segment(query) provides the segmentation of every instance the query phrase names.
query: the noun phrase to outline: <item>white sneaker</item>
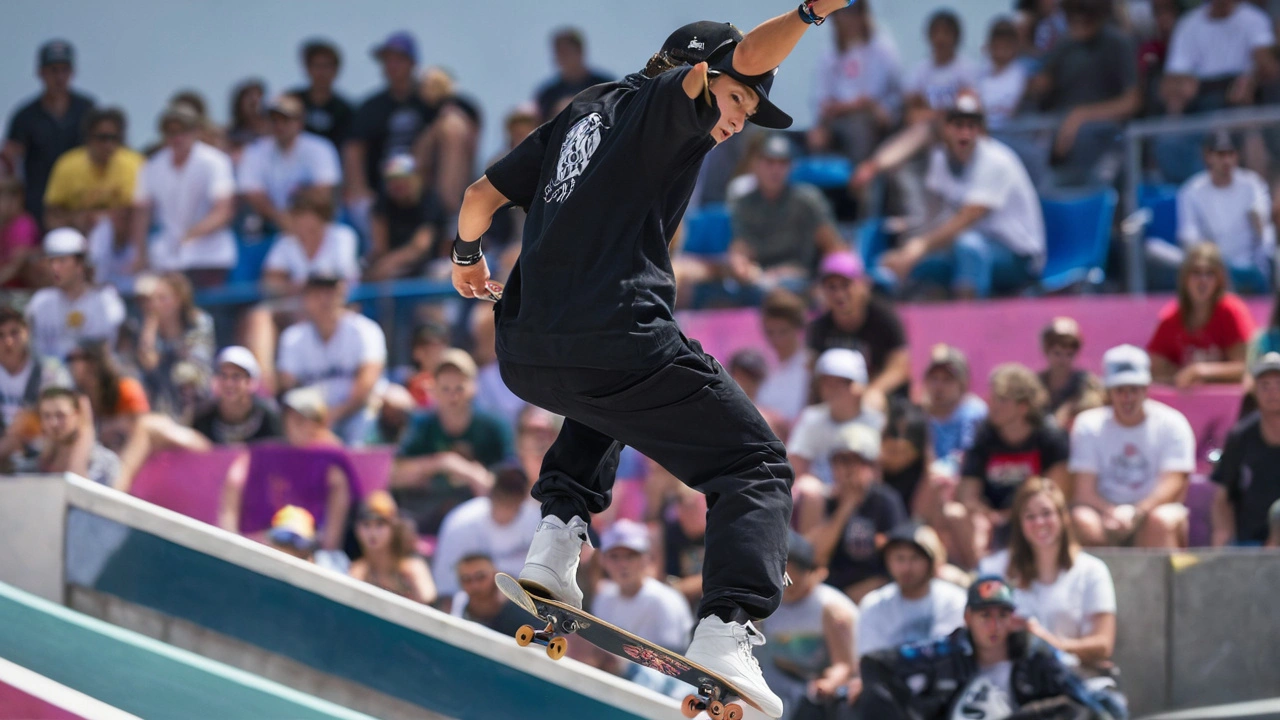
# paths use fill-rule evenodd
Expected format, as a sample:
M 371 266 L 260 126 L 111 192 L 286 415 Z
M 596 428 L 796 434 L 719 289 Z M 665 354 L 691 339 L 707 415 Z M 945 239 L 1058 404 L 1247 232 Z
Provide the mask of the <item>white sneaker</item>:
M 765 644 L 765 637 L 750 623 L 725 622 L 713 615 L 700 620 L 691 643 L 685 655 L 688 659 L 718 674 L 741 690 L 770 718 L 781 718 L 784 709 L 782 700 L 769 689 L 753 653 L 753 647 Z
M 536 529 L 525 563 L 518 578 L 522 583 L 534 586 L 552 598 L 581 610 L 583 602 L 583 594 L 577 583 L 576 577 L 582 545 L 589 544 L 586 523 L 577 515 L 567 524 L 558 517 L 546 516 Z

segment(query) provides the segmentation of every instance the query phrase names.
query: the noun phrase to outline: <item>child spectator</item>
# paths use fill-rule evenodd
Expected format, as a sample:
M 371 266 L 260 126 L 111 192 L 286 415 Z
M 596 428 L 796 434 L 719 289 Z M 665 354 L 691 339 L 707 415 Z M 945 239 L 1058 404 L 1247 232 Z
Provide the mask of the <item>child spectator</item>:
M 108 345 L 103 341 L 87 340 L 82 342 L 66 356 L 66 363 L 76 389 L 87 397 L 93 406 L 97 434 L 103 445 L 114 450 L 122 448 L 138 417 L 150 411 L 150 405 L 143 386 L 135 379 L 122 374 Z
M 74 390 L 51 386 L 42 391 L 38 405 L 43 446 L 39 454 L 20 463 L 16 471 L 24 473 L 72 473 L 104 486 L 112 486 L 119 471 L 119 459 L 116 454 L 98 442 L 94 428 L 95 422 L 91 404 L 85 396 Z
M 35 219 L 23 207 L 23 183 L 15 178 L 0 178 L 0 288 L 20 288 L 33 286 L 39 274 L 39 227 Z
M 936 10 L 929 18 L 927 24 L 927 37 L 931 56 L 919 64 L 911 75 L 906 85 L 908 107 L 920 110 L 942 110 L 952 106 L 961 91 L 974 89 L 978 75 L 972 64 L 958 53 L 961 37 L 961 22 L 959 16 L 951 10 Z
M 808 353 L 804 345 L 804 335 L 806 306 L 800 297 L 780 287 L 769 293 L 762 303 L 761 314 L 764 336 L 775 356 L 776 364 L 761 385 L 754 399 L 759 406 L 778 414 L 789 423 L 794 422 L 804 407 L 810 385 Z
M 1023 619 L 1030 634 L 1043 640 L 1072 659 L 1074 664 L 1095 670 L 1111 659 L 1116 637 L 1116 605 L 1115 590 L 1110 571 L 1101 560 L 1081 550 L 1073 535 L 1065 496 L 1058 485 L 1047 478 L 1033 477 L 1022 484 L 1013 498 L 1010 547 L 983 559 L 979 565 L 979 574 L 1007 577 L 1014 588 L 1014 597 L 1019 617 Z
M 1101 405 L 1102 386 L 1099 380 L 1086 370 L 1076 367 L 1075 362 L 1082 345 L 1082 337 L 1077 321 L 1068 317 L 1056 317 L 1041 332 L 1041 349 L 1046 359 L 1047 367 L 1039 373 L 1039 380 L 1048 392 L 1047 413 L 1052 414 L 1059 427 L 1069 430 L 1077 414 L 1085 409 Z
M 44 240 L 44 253 L 54 285 L 35 292 L 25 311 L 32 333 L 34 350 L 41 355 L 63 358 L 82 340 L 99 340 L 114 345 L 119 327 L 125 318 L 125 308 L 115 289 L 109 286 L 93 286 L 93 270 L 86 261 L 87 243 L 83 235 L 71 228 L 60 228 L 49 233 Z
M 821 403 L 806 408 L 801 414 L 787 442 L 788 453 L 797 477 L 812 474 L 828 486 L 833 482 L 828 460 L 834 448 L 839 445 L 839 433 L 843 427 L 853 424 L 867 425 L 878 432 L 883 428 L 885 420 L 883 413 L 864 406 L 863 395 L 867 382 L 867 368 L 862 355 L 856 351 L 841 348 L 825 351 L 818 359 L 814 371 Z
M 893 582 L 868 594 L 860 604 L 856 635 L 856 655 L 860 658 L 870 653 L 908 643 L 943 638 L 962 625 L 966 594 L 960 587 L 936 577 L 939 568 L 938 553 L 941 544 L 932 528 L 907 521 L 891 531 L 883 548 L 885 563 Z
M 63 154 L 53 166 L 45 194 L 45 225 L 50 228 L 70 226 L 88 234 L 104 216 L 118 225 L 132 202 L 137 175 L 146 160 L 125 145 L 126 121 L 124 113 L 116 107 L 91 111 L 85 121 L 86 144 Z
M 292 93 L 304 103 L 305 130 L 328 139 L 336 149 L 341 149 L 350 132 L 354 112 L 350 103 L 333 88 L 341 65 L 341 55 L 339 49 L 332 43 L 322 39 L 312 39 L 302 46 L 301 57 L 310 85 L 296 89 Z
M 435 194 L 424 189 L 413 156 L 402 154 L 390 157 L 383 169 L 384 186 L 373 205 L 370 223 L 370 254 L 367 260 L 366 279 L 373 281 L 422 276 L 432 261 L 442 259 L 436 240 L 440 235 L 445 220 L 444 213 Z
M 1229 290 L 1227 270 L 1220 251 L 1216 245 L 1203 243 L 1189 249 L 1178 278 L 1178 298 L 1162 308 L 1157 328 L 1146 346 L 1152 361 L 1152 374 L 1155 381 L 1185 388 L 1206 383 L 1239 383 L 1245 376 L 1246 345 L 1254 331 L 1252 316 L 1244 302 Z
M 978 76 L 976 87 L 983 106 L 987 109 L 987 124 L 990 129 L 998 131 L 1013 118 L 1021 104 L 1028 78 L 1026 65 L 1018 60 L 1019 41 L 1017 28 L 1013 21 L 1005 17 L 999 17 L 992 23 L 988 32 L 986 51 L 987 58 Z
M 331 200 L 341 179 L 340 163 L 336 149 L 327 139 L 304 131 L 304 104 L 295 96 L 286 94 L 275 98 L 269 107 L 270 135 L 259 139 L 246 147 L 238 163 L 237 184 L 249 207 L 265 221 L 265 230 L 268 234 L 293 232 L 290 200 L 301 190 Z
M 514 635 L 519 628 L 529 622 L 530 616 L 521 608 L 508 600 L 496 586 L 497 571 L 491 558 L 486 554 L 477 552 L 463 556 L 456 564 L 457 585 L 460 589 L 454 594 L 450 603 L 450 612 L 453 616 L 472 621 L 505 635 Z
M 1188 421 L 1179 411 L 1147 398 L 1147 388 L 1151 382 L 1151 366 L 1147 354 L 1138 348 L 1123 344 L 1104 353 L 1104 381 L 1111 405 L 1086 411 L 1078 415 L 1071 435 L 1072 517 L 1077 537 L 1084 546 L 1126 546 L 1173 548 L 1186 546 L 1187 508 L 1182 504 L 1190 474 L 1195 470 L 1195 436 Z
M 184 425 L 190 424 L 212 376 L 215 348 L 214 323 L 208 313 L 196 307 L 191 283 L 182 273 L 171 272 L 163 275 L 151 283 L 139 283 L 138 289 L 143 308 L 143 316 L 131 353 L 140 371 L 144 389 L 153 409 L 177 419 Z
M 0 307 L 0 467 L 7 467 L 15 454 L 29 455 L 29 444 L 39 436 L 40 426 L 37 406 L 41 392 L 48 387 L 71 387 L 71 382 L 64 365 L 56 358 L 38 356 L 32 348 L 26 319 L 19 311 L 8 307 Z
M 688 646 L 694 623 L 690 607 L 681 593 L 653 577 L 649 571 L 651 545 L 648 527 L 640 523 L 626 519 L 617 521 L 602 535 L 600 548 L 607 580 L 601 583 L 592 605 L 592 614 L 627 631 L 649 640 L 662 647 L 679 652 Z
M 1267 512 L 1280 498 L 1280 412 L 1280 352 L 1267 352 L 1250 368 L 1258 411 L 1239 421 L 1231 430 L 1226 439 L 1225 446 L 1211 476 L 1212 481 L 1218 485 L 1213 511 L 1213 545 L 1258 545 L 1266 542 L 1269 534 Z
M 924 409 L 928 416 L 930 433 L 932 440 L 933 457 L 953 465 L 958 473 L 961 456 L 972 446 L 977 430 L 987 418 L 988 406 L 982 399 L 969 391 L 970 379 L 967 359 L 960 349 L 939 343 L 932 348 L 924 379 L 926 398 Z
M 357 516 L 356 535 L 362 555 L 352 562 L 349 573 L 351 577 L 416 602 L 429 605 L 435 603 L 438 597 L 427 562 L 415 552 L 416 543 L 411 521 L 401 517 L 397 506 L 389 493 L 375 490 L 362 502 Z

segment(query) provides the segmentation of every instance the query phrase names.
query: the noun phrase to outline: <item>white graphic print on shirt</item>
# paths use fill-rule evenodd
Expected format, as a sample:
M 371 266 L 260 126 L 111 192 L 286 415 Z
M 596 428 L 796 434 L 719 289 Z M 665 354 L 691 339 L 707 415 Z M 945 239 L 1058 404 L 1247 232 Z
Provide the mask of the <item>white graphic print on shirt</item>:
M 556 177 L 547 186 L 544 194 L 547 203 L 563 203 L 576 187 L 576 180 L 586 169 L 592 156 L 600 144 L 604 118 L 598 113 L 592 113 L 578 120 L 565 136 L 558 159 Z

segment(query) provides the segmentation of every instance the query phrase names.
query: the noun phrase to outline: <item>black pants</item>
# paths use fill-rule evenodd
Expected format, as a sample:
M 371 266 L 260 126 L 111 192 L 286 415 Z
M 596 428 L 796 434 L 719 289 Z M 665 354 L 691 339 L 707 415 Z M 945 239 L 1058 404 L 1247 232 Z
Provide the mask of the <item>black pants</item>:
M 694 341 L 686 340 L 684 349 L 664 367 L 644 372 L 575 368 L 550 368 L 502 362 L 499 369 L 508 388 L 525 401 L 566 417 L 560 435 L 547 454 L 532 496 L 542 502 L 543 516 L 554 515 L 566 521 L 577 515 L 584 519 L 609 507 L 621 448 L 628 444 L 707 496 L 708 511 L 700 618 L 715 615 L 726 619 L 740 611 L 753 618 L 769 617 L 780 604 L 792 505 L 790 487 L 794 476 L 782 445 L 746 395 L 721 366 Z

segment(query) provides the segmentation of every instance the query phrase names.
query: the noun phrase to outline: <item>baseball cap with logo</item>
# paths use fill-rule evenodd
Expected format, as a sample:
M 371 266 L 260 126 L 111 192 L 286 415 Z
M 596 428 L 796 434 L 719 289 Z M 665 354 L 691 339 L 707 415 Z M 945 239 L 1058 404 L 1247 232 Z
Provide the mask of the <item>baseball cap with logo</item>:
M 1149 356 L 1143 349 L 1127 344 L 1112 348 L 1103 355 L 1103 375 L 1104 385 L 1107 389 L 1125 386 L 1148 386 L 1152 382 Z
M 74 65 L 74 47 L 68 42 L 61 39 L 55 39 L 47 42 L 41 46 L 38 52 L 38 63 L 40 68 L 58 64 Z
M 1252 376 L 1255 380 L 1261 378 L 1264 374 L 1272 372 L 1280 372 L 1280 352 L 1276 352 L 1272 351 L 1264 354 L 1256 361 L 1250 370 Z
M 649 530 L 644 524 L 628 519 L 620 519 L 606 530 L 601 539 L 601 551 L 606 553 L 615 548 L 621 547 L 643 554 L 648 552 L 650 548 Z
M 741 31 L 729 23 L 710 21 L 697 21 L 683 26 L 670 34 L 662 46 L 662 51 L 675 60 L 690 64 L 702 62 L 713 62 L 743 39 Z
M 793 119 L 773 103 L 768 96 L 777 73 L 778 67 L 760 75 L 748 76 L 733 68 L 733 50 L 713 62 L 710 70 L 711 74 L 725 75 L 752 89 L 757 94 L 758 102 L 755 113 L 749 117 L 748 121 L 760 127 L 774 129 L 787 129 L 792 125 Z
M 88 249 L 87 241 L 83 234 L 73 228 L 65 227 L 50 231 L 43 240 L 43 250 L 46 257 L 57 257 L 86 254 Z
M 975 610 L 993 607 L 1002 607 L 1010 609 L 1015 609 L 1013 588 L 1002 577 L 995 575 L 984 575 L 976 579 L 969 589 L 966 608 Z
M 824 352 L 818 359 L 814 372 L 816 377 L 826 376 L 842 378 L 863 385 L 868 383 L 868 374 L 865 360 L 860 352 L 844 348 L 834 348 Z
M 855 422 L 844 424 L 837 432 L 834 444 L 831 451 L 832 456 L 847 453 L 856 455 L 869 463 L 877 463 L 880 457 L 881 447 L 881 436 L 878 431 L 862 423 Z
M 253 353 L 244 346 L 229 346 L 222 349 L 216 358 L 215 367 L 225 364 L 230 364 L 240 368 L 246 372 L 252 380 L 258 380 L 260 376 L 260 367 Z

